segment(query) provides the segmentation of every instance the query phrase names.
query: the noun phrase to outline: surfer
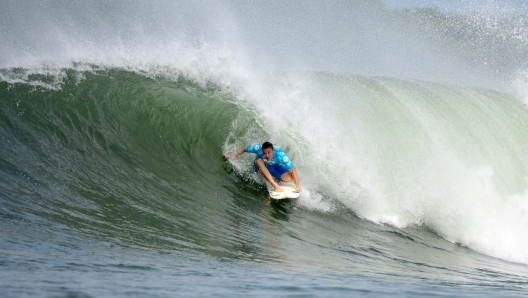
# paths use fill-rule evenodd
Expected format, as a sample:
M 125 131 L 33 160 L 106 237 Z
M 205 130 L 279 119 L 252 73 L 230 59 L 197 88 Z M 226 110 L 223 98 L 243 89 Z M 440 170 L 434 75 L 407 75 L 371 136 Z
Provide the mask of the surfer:
M 288 182 L 294 181 L 295 185 L 296 191 L 302 191 L 299 182 L 297 171 L 293 164 L 282 148 L 272 145 L 269 141 L 262 144 L 253 144 L 238 149 L 234 154 L 226 155 L 226 158 L 232 159 L 246 152 L 253 153 L 257 155 L 253 165 L 255 171 L 260 173 L 272 186 L 276 192 L 282 192 L 284 191 L 278 183 L 279 181 Z

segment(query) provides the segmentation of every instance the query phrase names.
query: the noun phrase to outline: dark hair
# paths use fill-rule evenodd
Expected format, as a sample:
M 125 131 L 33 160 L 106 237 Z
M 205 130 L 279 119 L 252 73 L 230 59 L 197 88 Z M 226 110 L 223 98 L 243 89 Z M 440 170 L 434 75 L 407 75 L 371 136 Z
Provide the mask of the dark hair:
M 270 149 L 274 150 L 272 143 L 268 142 L 264 142 L 262 145 L 262 150 L 269 148 L 272 148 Z

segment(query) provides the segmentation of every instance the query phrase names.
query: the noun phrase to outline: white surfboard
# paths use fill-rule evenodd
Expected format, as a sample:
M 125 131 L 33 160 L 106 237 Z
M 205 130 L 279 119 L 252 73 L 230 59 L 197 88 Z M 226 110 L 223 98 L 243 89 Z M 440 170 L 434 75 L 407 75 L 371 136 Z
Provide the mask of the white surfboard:
M 268 189 L 270 198 L 279 200 L 280 199 L 292 199 L 297 198 L 300 196 L 300 192 L 296 191 L 294 182 L 280 182 L 279 184 L 285 192 L 276 192 L 268 183 Z

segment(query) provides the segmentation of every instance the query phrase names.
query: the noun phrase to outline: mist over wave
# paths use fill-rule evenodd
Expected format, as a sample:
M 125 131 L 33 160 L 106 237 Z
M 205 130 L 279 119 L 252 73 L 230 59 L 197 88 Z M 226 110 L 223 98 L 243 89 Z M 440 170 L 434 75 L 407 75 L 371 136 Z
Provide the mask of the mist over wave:
M 288 149 L 300 171 L 307 194 L 298 203 L 313 209 L 331 212 L 326 197 L 337 200 L 362 218 L 399 227 L 427 226 L 446 239 L 498 258 L 527 264 L 528 193 L 527 110 L 522 101 L 527 93 L 528 39 L 526 32 L 526 13 L 518 11 L 476 11 L 465 14 L 447 14 L 434 9 L 392 11 L 378 1 L 294 2 L 249 2 L 245 1 L 159 2 L 150 6 L 146 2 L 110 3 L 96 1 L 63 3 L 34 1 L 29 3 L 5 2 L 0 5 L 0 18 L 4 29 L 0 34 L 0 78 L 8 85 L 26 84 L 60 92 L 69 81 L 83 82 L 99 71 L 128 71 L 153 80 L 190 81 L 182 89 L 193 93 L 194 84 L 224 111 L 224 104 L 233 104 L 243 112 L 220 122 L 229 123 L 209 136 L 222 135 L 204 155 L 213 163 L 212 148 L 225 151 L 266 138 Z M 235 165 L 240 173 L 248 172 L 251 168 L 241 161 Z M 204 133 L 197 129 L 180 132 L 197 135 Z
M 7 2 L 2 4 L 2 20 L 5 30 L 1 31 L 0 67 L 20 67 L 39 66 L 43 63 L 61 66 L 68 65 L 74 61 L 93 62 L 127 67 L 168 66 L 178 69 L 191 69 L 204 77 L 225 69 L 224 75 L 235 76 L 237 71 L 242 76 L 262 70 L 289 70 L 334 71 L 363 75 L 402 76 L 420 79 L 482 86 L 488 88 L 506 88 L 526 67 L 526 16 L 523 11 L 495 9 L 489 6 L 466 14 L 446 14 L 434 9 L 394 11 L 387 8 L 377 0 L 359 1 L 331 1 L 321 5 L 317 2 L 305 1 L 301 3 L 228 1 L 175 2 L 163 0 L 152 6 L 141 1 L 125 4 L 92 1 L 63 4 L 37 1 L 22 4 Z

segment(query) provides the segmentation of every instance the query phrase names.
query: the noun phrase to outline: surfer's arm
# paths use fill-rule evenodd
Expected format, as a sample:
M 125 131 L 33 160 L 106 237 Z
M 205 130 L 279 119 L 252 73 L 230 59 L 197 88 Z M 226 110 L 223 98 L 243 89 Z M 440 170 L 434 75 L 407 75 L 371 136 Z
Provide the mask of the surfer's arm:
M 246 147 L 240 147 L 234 154 L 226 155 L 224 156 L 228 159 L 233 159 L 242 154 L 246 152 L 247 152 Z
M 300 188 L 298 176 L 295 166 L 290 169 L 290 172 L 293 178 L 294 182 L 296 186 L 296 190 L 298 191 L 302 191 L 301 186 Z

